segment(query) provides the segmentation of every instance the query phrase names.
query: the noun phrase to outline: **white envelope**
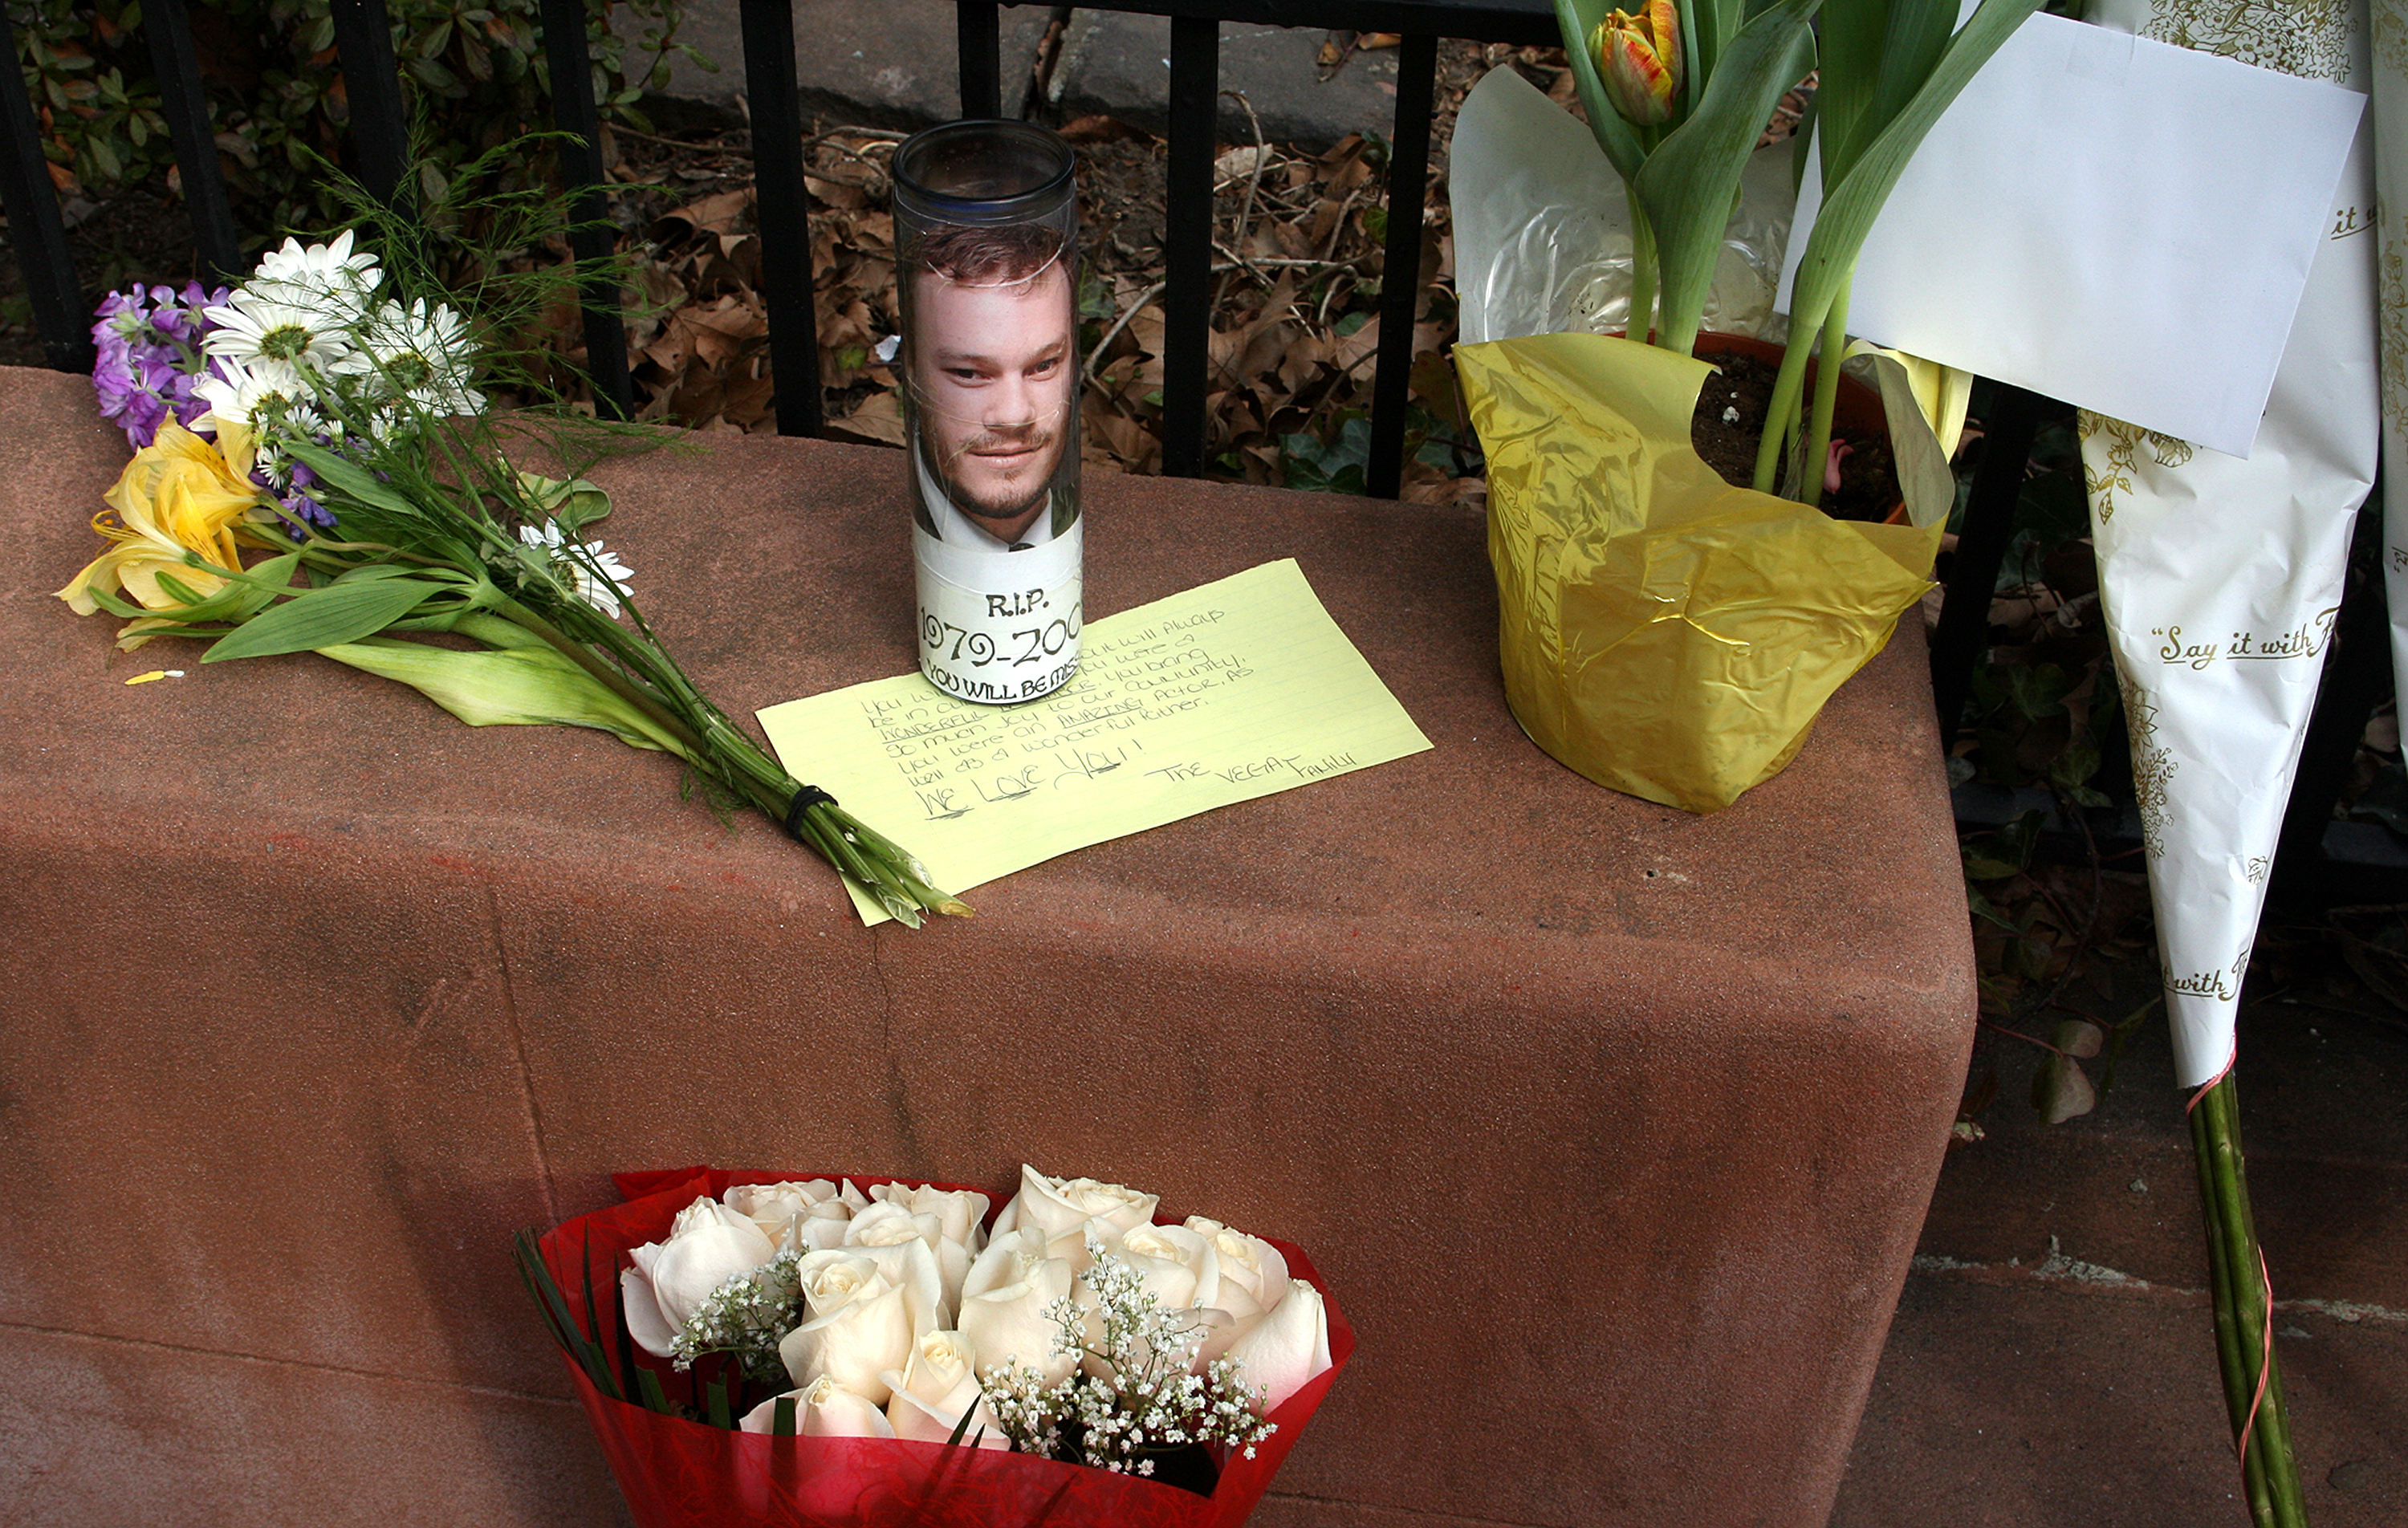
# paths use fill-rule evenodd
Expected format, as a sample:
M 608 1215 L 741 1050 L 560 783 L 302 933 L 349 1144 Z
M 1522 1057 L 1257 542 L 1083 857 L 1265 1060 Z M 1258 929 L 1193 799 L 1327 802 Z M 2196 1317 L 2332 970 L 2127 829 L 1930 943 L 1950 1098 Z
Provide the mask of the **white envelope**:
M 1886 203 L 1856 265 L 1847 327 L 1851 333 L 2239 457 L 2248 455 L 2318 245 L 2363 229 L 2336 227 L 2333 197 L 2366 97 L 2354 92 L 2042 13 L 2028 18 L 1936 123 Z M 1822 193 L 1810 166 L 1789 247 L 1783 304 Z

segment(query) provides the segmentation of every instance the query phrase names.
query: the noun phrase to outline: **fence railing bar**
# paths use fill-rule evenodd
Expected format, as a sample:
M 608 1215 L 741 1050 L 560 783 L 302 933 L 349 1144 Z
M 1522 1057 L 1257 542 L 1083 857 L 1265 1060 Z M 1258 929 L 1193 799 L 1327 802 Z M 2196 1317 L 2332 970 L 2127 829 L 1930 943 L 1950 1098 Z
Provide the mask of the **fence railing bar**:
M 576 260 L 590 270 L 598 270 L 613 252 L 614 234 L 609 223 L 597 116 L 592 87 L 584 0 L 541 0 L 540 16 L 556 125 L 571 138 L 558 147 L 565 182 L 572 188 L 570 244 Z M 615 282 L 607 276 L 590 275 L 580 283 L 587 370 L 597 414 L 622 420 L 631 417 L 633 405 L 625 336 Z
M 762 289 L 768 318 L 770 363 L 775 382 L 774 406 L 781 435 L 821 436 L 824 429 L 809 225 L 807 215 L 791 0 L 740 0 L 740 18 L 756 188 L 755 210 L 762 242 Z
M 48 364 L 60 371 L 89 371 L 94 351 L 89 333 L 90 312 L 74 263 L 49 164 L 41 150 L 40 131 L 24 79 L 16 65 L 15 28 L 0 17 L 8 46 L 6 68 L 0 68 L 0 118 L 11 141 L 0 158 L 0 209 L 6 212 L 27 286 L 28 297 Z
M 996 0 L 956 0 L 957 56 L 963 117 L 972 119 L 994 119 L 1001 117 L 999 9 Z
M 406 187 L 408 113 L 400 87 L 398 63 L 392 47 L 389 18 L 382 0 L 331 0 L 330 10 L 348 102 L 361 184 L 376 198 L 400 207 L 414 206 L 415 198 Z
M 48 365 L 60 371 L 89 371 L 94 353 L 89 332 L 91 317 L 76 271 L 48 162 L 43 155 L 38 124 L 24 79 L 16 63 L 15 27 L 0 15 L 0 32 L 7 40 L 7 67 L 0 67 L 0 125 L 5 125 L 10 142 L 0 155 L 0 208 L 8 216 L 10 243 L 15 244 Z
M 236 228 L 210 122 L 209 110 L 184 0 L 146 0 L 143 14 L 165 116 L 179 167 L 181 193 L 193 227 L 196 251 L 209 283 L 238 281 L 245 274 Z
M 1379 333 L 1366 486 L 1371 496 L 1393 499 L 1399 493 L 1416 305 L 1419 296 L 1425 196 L 1433 122 L 1437 37 L 1422 34 L 1405 36 L 1399 41 L 1398 96 L 1388 171 L 1387 216 Z
M 1172 19 L 1169 63 L 1166 231 L 1163 472 L 1168 476 L 1196 477 L 1202 473 L 1206 437 L 1213 198 L 1213 152 L 1217 124 L 1219 22 L 1209 19 L 1180 17 Z
M 1986 645 L 1990 601 L 2011 536 L 2024 474 L 2046 400 L 2026 390 L 2001 384 L 1985 424 L 1981 459 L 1968 500 L 1940 619 L 1932 638 L 1929 657 L 1935 705 L 1942 739 L 1954 737 L 1971 688 L 1971 675 Z

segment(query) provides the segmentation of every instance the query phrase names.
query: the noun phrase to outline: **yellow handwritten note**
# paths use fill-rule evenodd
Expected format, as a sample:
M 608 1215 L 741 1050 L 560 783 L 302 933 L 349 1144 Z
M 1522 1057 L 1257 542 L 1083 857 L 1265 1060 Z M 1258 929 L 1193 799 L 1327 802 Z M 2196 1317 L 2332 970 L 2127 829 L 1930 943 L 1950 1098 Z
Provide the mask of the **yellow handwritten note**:
M 915 673 L 770 707 L 756 714 L 787 767 L 923 858 L 937 884 L 956 893 L 1088 845 L 1427 750 L 1431 745 L 1321 606 L 1295 560 L 1282 560 L 1093 623 L 1082 634 L 1080 673 L 1065 687 L 1039 700 L 996 707 L 949 698 Z M 856 893 L 854 905 L 867 923 L 885 916 Z

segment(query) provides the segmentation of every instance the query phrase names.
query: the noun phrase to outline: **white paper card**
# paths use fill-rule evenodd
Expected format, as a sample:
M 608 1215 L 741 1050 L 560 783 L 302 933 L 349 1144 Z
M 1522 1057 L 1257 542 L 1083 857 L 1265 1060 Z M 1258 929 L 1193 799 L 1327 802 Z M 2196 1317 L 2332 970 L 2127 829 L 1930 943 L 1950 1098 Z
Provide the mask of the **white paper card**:
M 2354 92 L 2042 13 L 2028 18 L 1936 123 L 1884 207 L 1856 265 L 1847 327 L 1854 334 L 2238 457 L 2249 454 L 2308 271 L 2329 229 L 2333 192 L 2366 98 Z M 1810 167 L 1784 278 L 1784 300 L 1822 194 Z

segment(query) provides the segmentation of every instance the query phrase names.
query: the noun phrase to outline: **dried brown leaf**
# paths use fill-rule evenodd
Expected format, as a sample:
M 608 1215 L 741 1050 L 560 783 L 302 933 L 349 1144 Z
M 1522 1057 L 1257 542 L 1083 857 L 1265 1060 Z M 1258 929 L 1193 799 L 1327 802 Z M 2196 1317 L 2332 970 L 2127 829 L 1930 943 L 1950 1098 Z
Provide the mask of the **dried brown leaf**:
M 828 433 L 834 437 L 899 447 L 906 442 L 898 398 L 895 393 L 882 392 L 870 394 L 848 416 L 828 421 Z
M 813 175 L 807 172 L 805 176 L 806 190 L 812 196 L 830 208 L 840 211 L 867 209 L 873 205 L 865 188 L 857 183 Z

